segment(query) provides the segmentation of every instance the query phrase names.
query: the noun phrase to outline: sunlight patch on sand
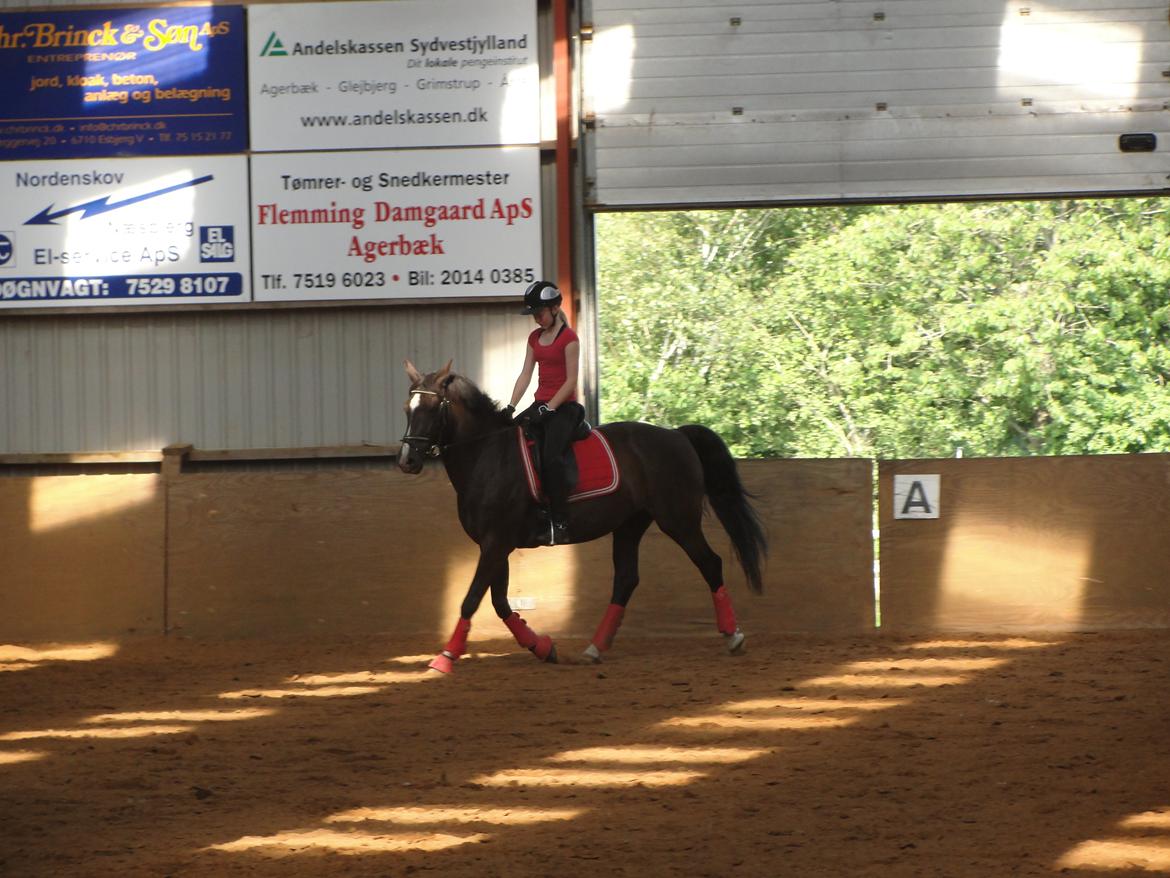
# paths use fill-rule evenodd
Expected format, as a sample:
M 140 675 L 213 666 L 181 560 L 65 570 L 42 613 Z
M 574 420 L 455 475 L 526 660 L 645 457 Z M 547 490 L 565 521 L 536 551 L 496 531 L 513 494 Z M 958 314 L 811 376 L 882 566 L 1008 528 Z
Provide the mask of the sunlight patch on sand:
M 655 770 L 651 771 L 627 770 L 573 769 L 510 769 L 476 778 L 471 782 L 491 787 L 514 786 L 567 787 L 623 787 L 639 785 L 649 787 L 676 786 L 685 784 L 705 776 L 704 772 L 678 770 Z
M 1009 659 L 992 657 L 982 658 L 951 658 L 893 658 L 851 662 L 847 667 L 848 671 L 854 672 L 914 670 L 937 671 L 974 671 L 991 669 L 1005 664 Z
M 749 760 L 768 754 L 771 750 L 759 748 L 692 747 L 638 745 L 608 747 L 593 747 L 561 752 L 547 758 L 551 762 L 604 762 L 628 764 L 678 763 L 711 764 L 730 764 Z
M 802 682 L 802 686 L 840 687 L 849 688 L 886 688 L 937 687 L 962 684 L 967 681 L 968 677 L 961 675 L 932 675 L 901 672 L 846 674 L 813 678 Z
M 1170 808 L 1139 813 L 1126 818 L 1118 824 L 1122 829 L 1161 829 L 1170 830 Z
M 987 649 L 1016 650 L 1042 648 L 1055 646 L 1064 642 L 1063 640 L 1043 641 L 1026 638 L 1015 637 L 995 640 L 936 640 L 924 641 L 906 645 L 899 647 L 904 650 L 937 649 Z
M 13 672 L 34 669 L 42 666 L 42 662 L 0 662 L 0 672 Z
M 1064 869 L 1082 869 L 1106 871 L 1141 871 L 1162 872 L 1170 870 L 1170 839 L 1141 839 L 1133 840 L 1111 839 L 1085 842 L 1076 846 L 1057 862 L 1057 867 Z
M 885 698 L 881 699 L 820 698 L 786 697 L 784 698 L 766 698 L 732 702 L 726 705 L 725 709 L 730 712 L 743 711 L 761 711 L 782 709 L 797 710 L 805 710 L 812 712 L 856 710 L 861 711 L 877 711 L 906 705 L 911 702 L 904 699 Z
M 488 837 L 484 834 L 456 835 L 437 833 L 372 833 L 319 829 L 300 831 L 288 831 L 269 836 L 245 836 L 233 842 L 210 846 L 208 850 L 235 852 L 272 848 L 292 853 L 308 849 L 322 849 L 341 854 L 352 855 L 415 851 L 431 852 L 483 841 Z
M 67 645 L 54 645 L 37 648 L 7 644 L 0 644 L 0 662 L 90 661 L 98 660 L 111 657 L 117 653 L 119 648 L 118 644 L 107 642 L 94 642 L 90 643 Z
M 260 698 L 272 698 L 276 699 L 306 697 L 324 698 L 329 697 L 350 697 L 371 694 L 382 691 L 382 686 L 324 686 L 319 688 L 253 689 L 247 689 L 220 693 L 217 697 L 225 699 Z
M 1074 847 L 1056 863 L 1058 868 L 1104 871 L 1133 871 L 1170 872 L 1170 806 L 1134 814 L 1124 818 L 1117 825 L 1119 829 L 1131 833 L 1130 837 L 1089 840 Z
M 528 825 L 540 823 L 571 820 L 585 813 L 585 809 L 567 809 L 511 807 L 434 806 L 373 807 L 352 809 L 325 818 L 325 823 L 377 821 L 413 825 L 424 825 L 438 823 L 486 823 L 496 825 Z
M 801 730 L 844 727 L 855 723 L 859 717 L 851 716 L 786 715 L 778 716 L 769 716 L 757 714 L 746 716 L 739 716 L 728 713 L 675 717 L 662 721 L 659 726 L 681 728 L 711 728 L 746 731 L 797 731 Z
M 175 734 L 192 731 L 193 727 L 189 725 L 147 725 L 121 728 L 50 729 L 7 733 L 0 736 L 0 741 L 14 741 L 50 738 L 58 739 L 93 738 L 123 739 Z
M 0 751 L 0 765 L 14 764 L 35 761 L 43 758 L 48 754 L 43 751 L 30 751 L 18 750 L 16 751 Z
M 275 708 L 243 708 L 233 710 L 181 710 L 137 711 L 101 714 L 86 718 L 82 722 L 89 724 L 96 724 L 130 722 L 217 722 L 249 720 L 276 714 Z
M 285 683 L 312 686 L 325 686 L 351 683 L 362 684 L 376 684 L 415 683 L 433 679 L 433 676 L 425 672 L 391 671 L 380 672 L 366 671 L 347 673 L 302 675 L 295 675 L 285 680 Z
M 385 663 L 413 665 L 417 664 L 426 665 L 436 656 L 433 652 L 426 654 L 400 656 L 384 659 Z M 511 653 L 491 653 L 473 649 L 462 657 L 460 661 L 508 657 Z

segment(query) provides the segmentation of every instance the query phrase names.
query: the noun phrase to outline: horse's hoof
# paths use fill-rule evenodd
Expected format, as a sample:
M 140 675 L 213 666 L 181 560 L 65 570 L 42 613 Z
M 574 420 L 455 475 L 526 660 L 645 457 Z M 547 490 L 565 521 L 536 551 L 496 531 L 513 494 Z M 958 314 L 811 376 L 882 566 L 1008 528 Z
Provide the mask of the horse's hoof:
M 735 655 L 741 655 L 745 650 L 746 637 L 741 630 L 737 629 L 733 634 L 725 635 L 728 654 Z
M 555 645 L 551 637 L 547 635 L 542 635 L 537 638 L 537 642 L 530 648 L 534 655 L 540 660 L 551 663 L 556 663 L 556 652 Z
M 602 657 L 601 653 L 595 645 L 590 643 L 583 652 L 583 655 L 587 663 L 600 664 L 602 661 Z
M 454 666 L 453 659 L 448 655 L 444 653 L 440 653 L 428 665 L 429 670 L 437 671 L 444 674 L 448 674 L 452 673 Z

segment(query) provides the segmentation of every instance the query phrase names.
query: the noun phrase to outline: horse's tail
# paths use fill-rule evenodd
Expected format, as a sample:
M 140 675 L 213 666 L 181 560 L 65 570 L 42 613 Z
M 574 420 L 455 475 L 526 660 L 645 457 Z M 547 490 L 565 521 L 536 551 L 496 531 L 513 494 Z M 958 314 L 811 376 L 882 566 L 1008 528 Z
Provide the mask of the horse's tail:
M 731 453 L 721 438 L 709 428 L 699 425 L 685 425 L 676 429 L 688 439 L 700 458 L 703 470 L 705 491 L 718 519 L 730 537 L 734 551 L 747 577 L 748 583 L 754 593 L 763 593 L 761 565 L 767 553 L 767 540 L 759 515 L 749 501 L 751 495 L 744 489 Z

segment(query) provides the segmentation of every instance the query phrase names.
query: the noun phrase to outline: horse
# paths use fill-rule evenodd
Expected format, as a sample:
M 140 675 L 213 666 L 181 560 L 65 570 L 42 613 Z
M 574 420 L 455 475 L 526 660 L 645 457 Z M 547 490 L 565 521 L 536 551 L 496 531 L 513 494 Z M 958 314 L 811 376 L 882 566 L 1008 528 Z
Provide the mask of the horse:
M 592 428 L 602 433 L 620 470 L 620 484 L 614 492 L 569 504 L 569 528 L 573 542 L 586 542 L 612 533 L 613 581 L 611 601 L 583 657 L 597 663 L 612 644 L 638 580 L 639 543 L 653 521 L 686 552 L 711 591 L 717 628 L 730 654 L 742 652 L 745 643 L 722 575 L 722 560 L 704 538 L 701 523 L 705 497 L 729 536 L 751 591 L 762 594 L 761 563 L 766 559 L 767 541 L 761 522 L 740 480 L 735 462 L 722 438 L 705 426 L 691 425 L 670 429 L 639 422 L 612 422 Z M 429 665 L 429 669 L 448 674 L 465 650 L 472 619 L 489 588 L 493 608 L 520 646 L 529 649 L 539 660 L 554 663 L 559 659 L 551 636 L 536 634 L 508 603 L 509 555 L 517 548 L 535 546 L 537 507 L 529 496 L 520 444 L 512 417 L 465 376 L 451 372 L 452 360 L 438 371 L 423 375 L 408 358 L 403 364 L 410 383 L 405 412 L 408 421 L 396 463 L 403 473 L 419 474 L 426 458 L 441 458 L 457 495 L 458 517 L 465 532 L 480 548 L 478 563 L 460 610 L 460 617 L 446 646 Z

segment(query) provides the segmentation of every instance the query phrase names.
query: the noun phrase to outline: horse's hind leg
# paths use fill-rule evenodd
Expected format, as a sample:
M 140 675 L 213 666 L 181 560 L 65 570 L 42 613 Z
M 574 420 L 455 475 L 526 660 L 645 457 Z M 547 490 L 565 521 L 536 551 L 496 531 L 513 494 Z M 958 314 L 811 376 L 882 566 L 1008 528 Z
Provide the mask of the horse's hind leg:
M 700 571 L 711 592 L 718 631 L 723 635 L 729 653 L 735 654 L 741 651 L 746 638 L 738 626 L 730 595 L 723 582 L 721 558 L 710 546 L 702 532 L 700 513 L 693 522 L 678 520 L 657 520 L 660 528 L 680 545 Z
M 652 519 L 649 514 L 639 513 L 614 531 L 613 540 L 613 551 L 614 577 L 611 601 L 585 653 L 586 657 L 595 662 L 599 662 L 602 653 L 609 649 L 620 625 L 628 602 L 639 582 L 638 565 L 638 554 L 640 542 Z

